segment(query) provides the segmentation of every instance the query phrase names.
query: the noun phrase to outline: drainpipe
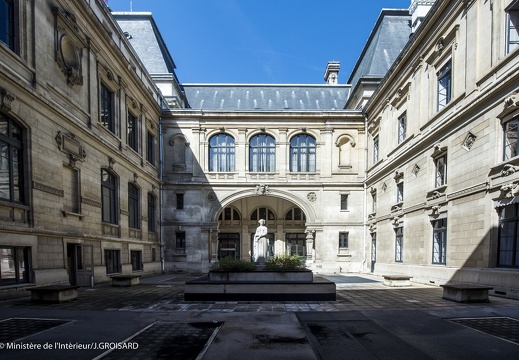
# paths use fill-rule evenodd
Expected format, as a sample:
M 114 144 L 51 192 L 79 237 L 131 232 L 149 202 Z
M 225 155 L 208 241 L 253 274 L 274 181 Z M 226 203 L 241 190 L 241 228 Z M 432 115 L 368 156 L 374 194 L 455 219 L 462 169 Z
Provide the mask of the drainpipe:
M 163 198 L 163 150 L 162 127 L 162 116 L 159 116 L 159 241 L 160 249 L 161 267 L 161 271 L 164 275 L 165 271 L 165 252 L 163 240 L 163 230 L 162 226 L 163 222 L 162 216 Z M 163 100 L 161 100 L 161 110 L 163 107 Z
M 367 180 L 368 158 L 368 120 L 366 115 L 364 115 L 365 123 L 365 171 L 364 169 L 365 178 L 363 186 L 364 197 L 363 208 L 363 231 L 364 235 L 363 237 L 364 241 L 363 248 L 363 256 L 362 271 L 363 273 L 366 263 L 366 255 L 367 233 L 367 186 L 366 182 Z

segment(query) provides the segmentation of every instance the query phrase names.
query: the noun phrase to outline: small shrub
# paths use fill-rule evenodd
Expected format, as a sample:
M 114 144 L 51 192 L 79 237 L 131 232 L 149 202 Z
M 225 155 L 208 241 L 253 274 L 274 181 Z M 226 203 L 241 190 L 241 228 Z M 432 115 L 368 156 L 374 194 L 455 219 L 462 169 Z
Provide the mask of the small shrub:
M 288 255 L 276 255 L 274 258 L 270 259 L 266 265 L 266 270 L 282 271 L 295 270 L 300 270 L 305 269 L 305 263 L 303 259 L 297 255 Z
M 254 271 L 256 268 L 254 263 L 240 259 L 236 259 L 232 257 L 226 257 L 222 259 L 217 263 L 216 263 L 212 270 L 233 271 Z

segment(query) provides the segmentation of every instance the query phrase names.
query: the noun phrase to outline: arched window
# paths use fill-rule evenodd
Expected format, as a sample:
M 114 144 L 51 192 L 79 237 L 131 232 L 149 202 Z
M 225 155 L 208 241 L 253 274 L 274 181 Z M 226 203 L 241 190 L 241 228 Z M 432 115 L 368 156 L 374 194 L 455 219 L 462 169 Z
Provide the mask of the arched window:
M 250 172 L 275 172 L 276 153 L 275 144 L 275 139 L 271 136 L 265 134 L 261 134 L 255 136 L 251 138 L 250 143 L 249 158 L 250 162 L 249 164 Z
M 268 220 L 275 220 L 275 216 L 273 212 L 269 209 L 262 207 L 263 208 L 258 208 L 253 211 L 250 218 L 252 220 L 257 220 L 261 219 Z
M 291 209 L 286 213 L 285 218 L 285 220 L 290 220 L 299 221 L 303 220 L 304 222 L 306 219 L 306 217 L 303 211 L 299 208 L 296 207 Z
M 220 212 L 219 219 L 220 221 L 225 220 L 240 220 L 241 218 L 240 213 L 235 209 L 231 207 L 225 207 L 221 213 Z
M 219 134 L 211 137 L 209 143 L 209 171 L 220 172 L 231 172 L 235 171 L 235 141 L 233 137 L 227 134 Z
M 102 221 L 108 223 L 114 224 L 118 224 L 117 211 L 117 192 L 116 177 L 112 173 L 105 169 L 101 169 L 101 184 L 102 206 Z
M 0 199 L 5 201 L 23 203 L 25 200 L 24 196 L 23 157 L 23 133 L 22 128 L 11 119 L 0 114 Z
M 290 142 L 290 172 L 316 172 L 316 143 L 315 138 L 309 135 L 305 134 L 301 134 L 293 137 Z
M 135 229 L 140 229 L 140 223 L 139 219 L 140 209 L 140 201 L 139 190 L 137 186 L 132 183 L 128 183 L 128 213 L 129 227 Z

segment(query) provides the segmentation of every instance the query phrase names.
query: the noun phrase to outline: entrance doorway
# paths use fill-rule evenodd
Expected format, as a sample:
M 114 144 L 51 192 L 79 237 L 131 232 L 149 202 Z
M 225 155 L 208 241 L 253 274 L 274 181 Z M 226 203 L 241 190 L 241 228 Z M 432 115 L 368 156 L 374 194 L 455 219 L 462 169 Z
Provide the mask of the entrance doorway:
M 93 245 L 69 244 L 67 246 L 67 257 L 69 273 L 69 281 L 72 285 L 88 287 L 93 285 L 94 267 L 94 258 Z
M 220 233 L 218 236 L 218 259 L 222 259 L 226 257 L 236 258 L 240 258 L 240 233 Z

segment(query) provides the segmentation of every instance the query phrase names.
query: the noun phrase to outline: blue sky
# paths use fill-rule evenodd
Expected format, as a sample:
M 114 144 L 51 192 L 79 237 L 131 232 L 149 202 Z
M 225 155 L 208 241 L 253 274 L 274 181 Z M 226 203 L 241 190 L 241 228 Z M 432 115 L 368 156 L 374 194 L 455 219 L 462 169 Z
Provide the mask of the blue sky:
M 289 84 L 322 84 L 324 72 L 328 61 L 340 61 L 339 83 L 346 83 L 353 68 L 380 13 L 382 8 L 407 9 L 412 0 L 186 0 L 107 0 L 108 6 L 114 11 L 147 11 L 152 13 L 177 67 L 176 72 L 181 83 L 252 83 Z

